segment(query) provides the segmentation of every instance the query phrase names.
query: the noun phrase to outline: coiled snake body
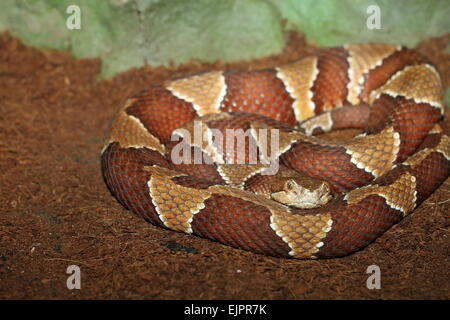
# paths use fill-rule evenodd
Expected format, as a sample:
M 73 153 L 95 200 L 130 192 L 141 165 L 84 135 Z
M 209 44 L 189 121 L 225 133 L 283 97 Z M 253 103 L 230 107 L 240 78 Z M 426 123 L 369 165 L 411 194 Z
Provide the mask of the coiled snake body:
M 302 258 L 325 258 L 342 256 L 363 248 L 412 211 L 434 191 L 450 174 L 450 127 L 442 121 L 444 110 L 440 77 L 434 66 L 417 52 L 403 47 L 383 44 L 362 44 L 321 50 L 290 64 L 271 69 L 248 71 L 214 71 L 171 80 L 153 86 L 130 99 L 115 117 L 108 140 L 102 152 L 102 170 L 107 185 L 122 205 L 154 224 L 174 230 L 193 234 L 239 248 L 269 255 Z M 268 164 L 231 163 L 240 156 L 234 148 L 229 154 L 211 135 L 214 130 L 224 133 L 229 128 L 247 130 L 246 141 L 256 141 L 258 160 L 262 160 L 265 148 L 256 135 L 262 129 L 277 130 L 278 149 L 269 150 L 279 158 L 281 176 L 263 174 Z M 305 209 L 279 200 L 295 179 L 287 183 L 283 171 L 309 177 L 332 194 L 305 195 L 320 200 L 318 205 L 308 205 Z M 343 142 L 330 142 L 315 138 L 314 134 L 342 128 L 363 128 L 365 133 Z M 176 163 L 171 157 L 181 144 L 189 145 L 180 154 L 192 162 Z M 195 123 L 203 139 L 200 143 L 187 140 L 189 134 L 195 135 Z M 193 163 L 195 154 L 201 154 L 205 163 Z M 248 160 L 249 152 L 246 148 L 242 157 Z M 276 193 L 271 187 L 282 185 Z M 184 154 L 189 149 L 192 155 Z

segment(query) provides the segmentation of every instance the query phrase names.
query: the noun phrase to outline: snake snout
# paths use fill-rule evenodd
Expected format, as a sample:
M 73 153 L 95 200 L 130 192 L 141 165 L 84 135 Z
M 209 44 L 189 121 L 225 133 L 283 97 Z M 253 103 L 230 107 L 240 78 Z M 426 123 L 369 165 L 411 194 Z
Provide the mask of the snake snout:
M 309 209 L 321 207 L 329 202 L 332 198 L 330 185 L 326 181 L 322 181 L 313 188 L 302 185 L 301 180 L 299 184 L 295 179 L 288 179 L 285 184 L 283 190 L 271 193 L 271 198 L 276 201 L 286 205 L 302 209 Z

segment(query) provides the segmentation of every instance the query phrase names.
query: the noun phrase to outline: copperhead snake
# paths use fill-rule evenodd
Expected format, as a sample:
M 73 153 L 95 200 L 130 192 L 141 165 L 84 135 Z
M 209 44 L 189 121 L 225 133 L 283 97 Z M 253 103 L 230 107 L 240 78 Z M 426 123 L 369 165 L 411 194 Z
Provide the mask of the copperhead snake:
M 425 57 L 406 47 L 383 44 L 353 44 L 342 47 L 322 49 L 295 62 L 275 68 L 248 71 L 213 71 L 170 80 L 152 86 L 129 99 L 116 115 L 101 155 L 103 176 L 108 187 L 121 204 L 152 224 L 214 240 L 233 247 L 273 256 L 304 258 L 329 258 L 343 256 L 362 249 L 411 212 L 433 192 L 450 174 L 450 128 L 443 120 L 442 86 L 438 71 Z M 277 132 L 277 148 L 272 148 L 279 162 L 278 176 L 264 173 L 268 168 L 268 162 L 248 165 L 249 149 L 244 149 L 244 163 L 232 162 L 240 156 L 233 146 L 228 154 L 224 142 L 211 138 L 211 132 L 225 133 L 229 128 L 240 129 L 246 134 L 243 140 L 256 142 L 258 160 L 263 160 L 267 145 L 261 144 L 258 134 L 262 130 Z M 314 136 L 319 133 L 344 128 L 364 129 L 364 133 L 346 141 L 333 143 Z M 288 203 L 297 201 L 288 193 L 293 187 L 319 202 L 305 206 Z M 192 162 L 174 163 L 174 151 Z M 295 182 L 304 176 L 310 187 L 300 187 Z M 198 129 L 203 140 L 187 139 Z M 194 154 L 201 156 L 205 163 L 195 163 Z M 314 193 L 313 188 L 321 189 L 320 194 Z

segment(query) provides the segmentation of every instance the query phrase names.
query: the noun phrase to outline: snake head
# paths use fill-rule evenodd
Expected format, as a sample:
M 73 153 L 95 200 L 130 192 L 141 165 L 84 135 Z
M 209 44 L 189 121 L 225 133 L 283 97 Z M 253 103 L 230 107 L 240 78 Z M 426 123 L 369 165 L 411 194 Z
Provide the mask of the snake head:
M 270 196 L 272 199 L 283 204 L 297 208 L 304 209 L 318 208 L 328 203 L 332 199 L 331 188 L 328 182 L 320 180 L 314 179 L 307 181 L 296 178 L 286 178 L 281 185 L 281 190 L 276 190 L 272 189 Z

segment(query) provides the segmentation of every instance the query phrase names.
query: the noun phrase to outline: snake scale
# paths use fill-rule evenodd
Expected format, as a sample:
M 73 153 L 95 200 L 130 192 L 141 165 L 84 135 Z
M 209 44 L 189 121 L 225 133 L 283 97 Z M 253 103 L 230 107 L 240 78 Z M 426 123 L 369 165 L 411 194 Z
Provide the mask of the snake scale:
M 383 44 L 352 44 L 341 47 L 322 49 L 287 65 L 260 70 L 212 71 L 169 80 L 152 86 L 129 99 L 116 115 L 101 155 L 102 170 L 107 186 L 122 205 L 155 225 L 217 241 L 238 248 L 272 256 L 303 258 L 330 258 L 343 256 L 362 249 L 411 212 L 433 192 L 450 174 L 450 127 L 443 120 L 442 86 L 438 71 L 427 58 L 406 47 Z M 295 172 L 319 182 L 321 188 L 329 192 L 319 205 L 304 208 L 277 201 L 273 187 L 280 184 L 272 179 L 282 179 L 281 195 L 295 183 L 286 181 L 279 172 Z M 227 133 L 229 128 L 245 132 L 244 141 L 256 142 L 258 163 L 249 164 L 250 150 L 230 148 L 230 152 L 211 133 Z M 358 128 L 365 132 L 346 141 L 334 142 L 315 137 L 319 133 L 344 128 Z M 269 152 L 277 157 L 279 164 L 278 175 L 265 174 Z M 278 133 L 263 144 L 258 135 L 263 130 Z M 189 161 L 173 162 L 174 151 Z M 199 129 L 201 140 L 187 139 Z M 194 154 L 201 155 L 202 163 L 196 163 Z M 277 142 L 277 148 L 268 146 L 269 142 Z M 241 156 L 245 162 L 232 162 Z M 255 192 L 254 188 L 268 192 Z

